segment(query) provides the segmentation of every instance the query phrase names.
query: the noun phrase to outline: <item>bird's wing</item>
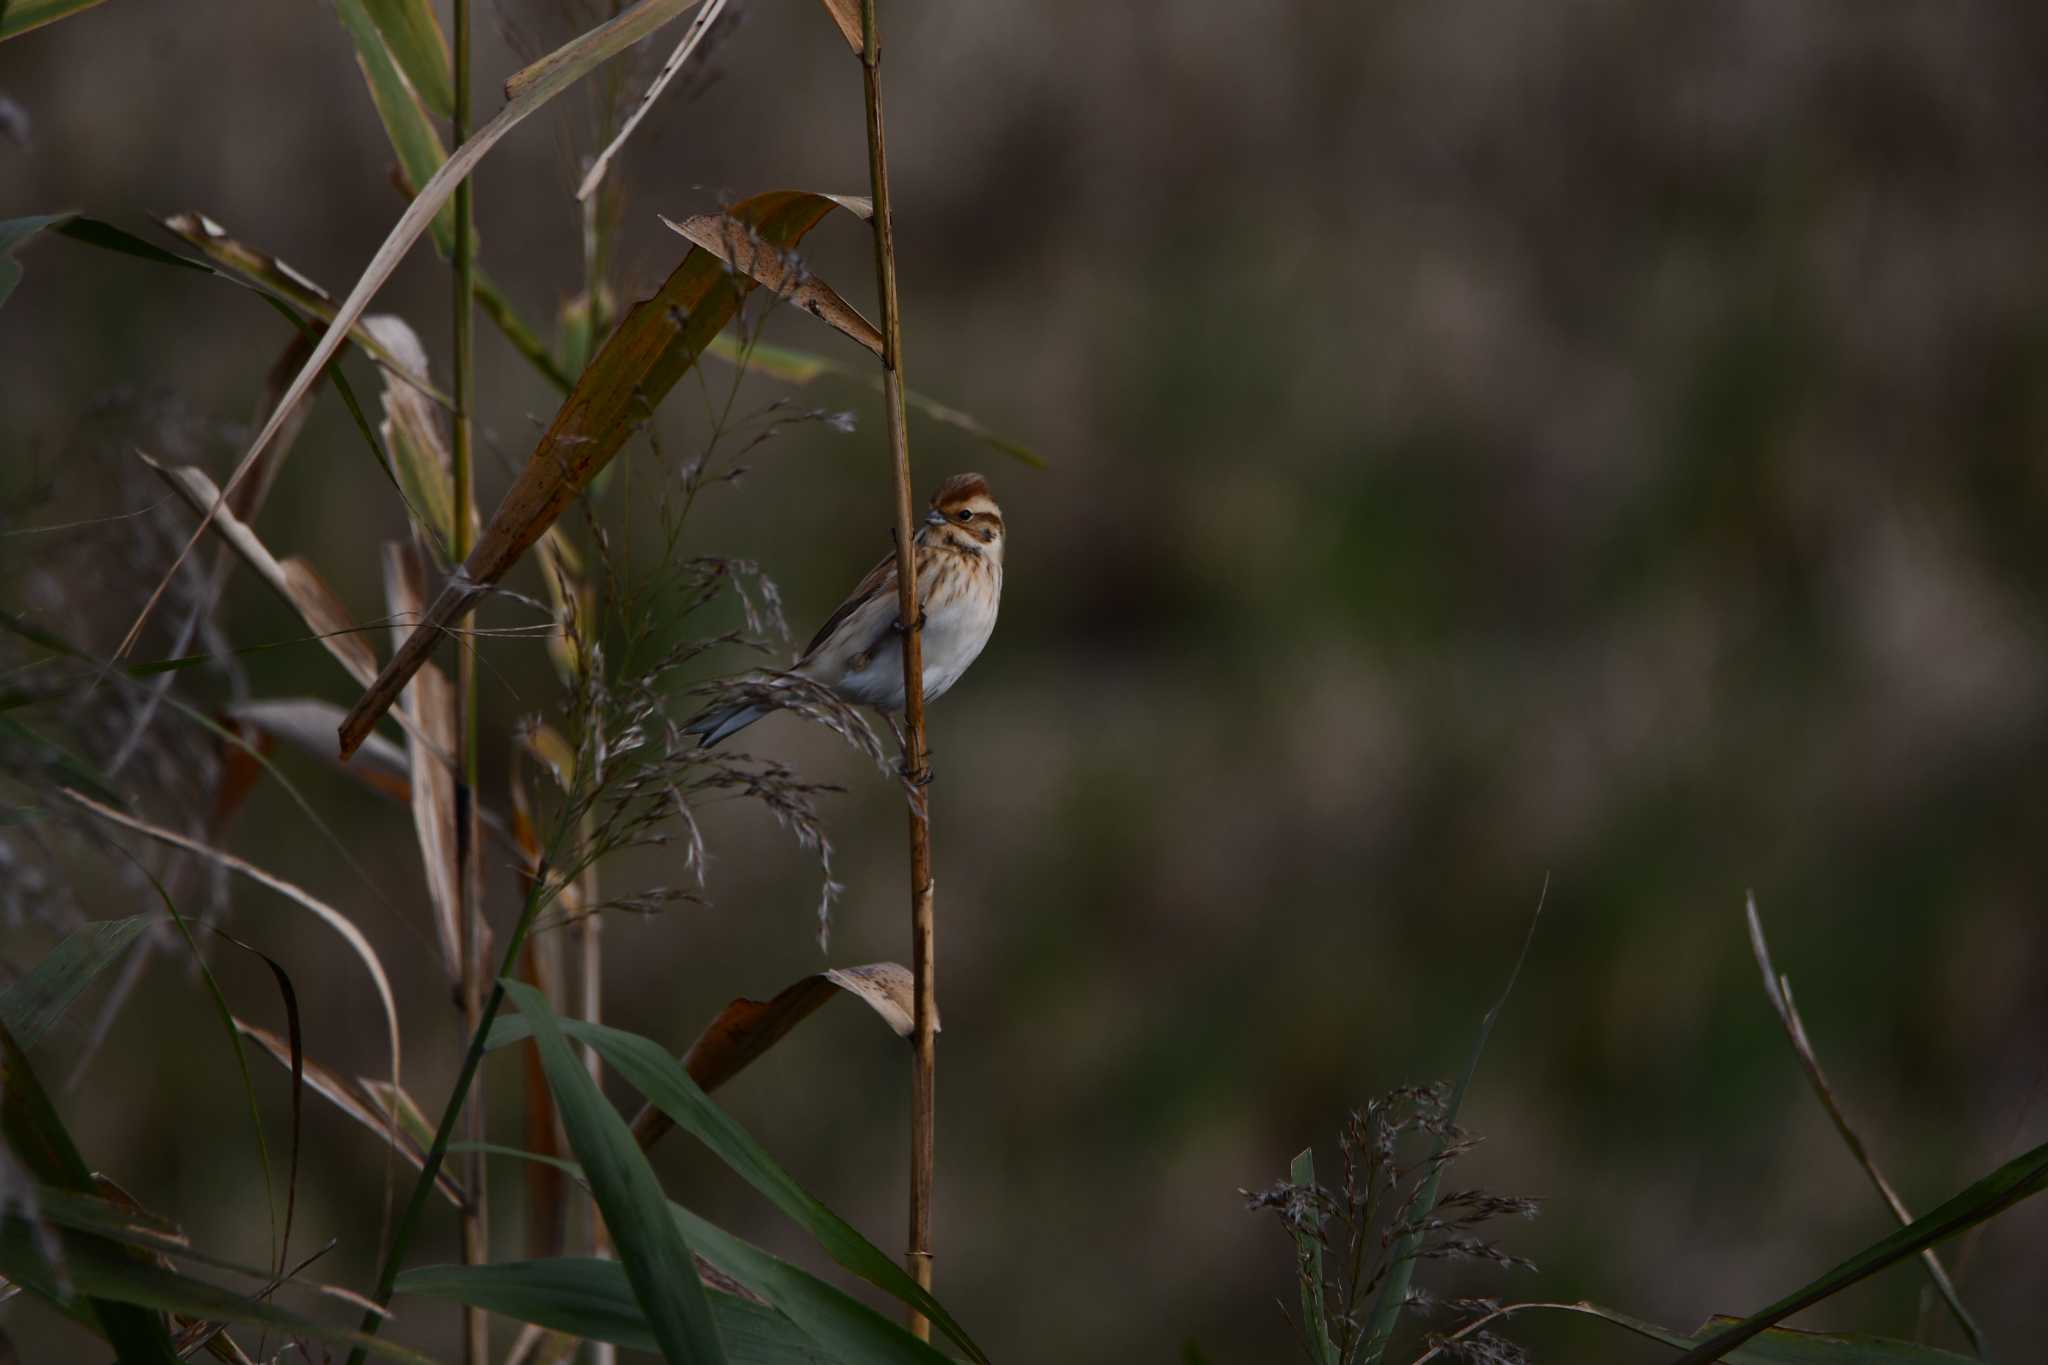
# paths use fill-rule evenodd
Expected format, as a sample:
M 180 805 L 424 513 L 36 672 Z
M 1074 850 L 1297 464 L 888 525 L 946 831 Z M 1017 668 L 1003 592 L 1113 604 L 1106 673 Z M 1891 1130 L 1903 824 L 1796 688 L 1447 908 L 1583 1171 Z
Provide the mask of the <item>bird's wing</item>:
M 896 556 L 893 551 L 879 562 L 861 581 L 850 595 L 827 619 L 806 647 L 799 661 L 807 660 L 818 651 L 841 625 L 857 611 L 884 593 L 894 595 L 897 591 Z

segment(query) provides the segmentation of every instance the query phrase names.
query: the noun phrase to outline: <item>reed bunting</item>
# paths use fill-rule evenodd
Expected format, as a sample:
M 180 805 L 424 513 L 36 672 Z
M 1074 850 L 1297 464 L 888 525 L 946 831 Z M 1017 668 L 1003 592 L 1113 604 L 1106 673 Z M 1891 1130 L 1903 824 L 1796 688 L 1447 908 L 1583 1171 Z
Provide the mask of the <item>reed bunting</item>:
M 915 540 L 925 701 L 935 700 L 957 682 L 987 644 L 998 616 L 1006 525 L 983 477 L 962 473 L 946 480 L 936 491 Z M 897 559 L 893 552 L 874 567 L 820 629 L 789 671 L 822 685 L 849 703 L 870 705 L 887 714 L 901 713 L 905 705 L 899 614 Z M 772 708 L 756 703 L 710 708 L 685 726 L 685 733 L 700 735 L 703 748 L 714 745 L 758 720 Z

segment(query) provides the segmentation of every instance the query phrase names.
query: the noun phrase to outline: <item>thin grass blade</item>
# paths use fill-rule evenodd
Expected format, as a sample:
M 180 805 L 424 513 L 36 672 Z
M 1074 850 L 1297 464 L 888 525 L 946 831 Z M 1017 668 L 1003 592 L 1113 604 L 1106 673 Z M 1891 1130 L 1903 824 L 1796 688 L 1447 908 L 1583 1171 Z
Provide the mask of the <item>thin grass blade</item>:
M 123 1262 L 130 1255 L 92 1238 L 67 1239 L 62 1267 L 40 1282 L 35 1277 L 38 1265 L 46 1265 L 43 1251 L 48 1240 L 20 1216 L 9 1216 L 0 1222 L 0 1275 L 68 1306 L 76 1293 L 86 1295 L 87 1303 L 76 1306 L 96 1323 L 127 1365 L 170 1365 L 175 1359 L 164 1324 L 155 1314 L 137 1309 L 119 1295 L 109 1296 L 78 1269 L 78 1256 L 97 1255 Z M 89 1196 L 93 1190 L 92 1175 L 31 1066 L 24 1050 L 10 1031 L 0 1025 L 0 1134 L 14 1158 L 32 1177 L 60 1191 Z
M 1418 1230 L 1396 1241 L 1386 1273 L 1365 1328 L 1360 1359 L 1370 1364 L 1383 1357 L 1406 1303 L 1422 1236 Z M 1547 876 L 1523 943 L 1502 992 L 1484 1016 L 1464 1068 L 1455 1084 L 1445 1114 L 1445 1124 L 1454 1124 L 1492 1029 L 1511 995 L 1531 945 L 1547 896 Z M 1425 1220 L 1434 1208 L 1443 1165 L 1439 1161 L 1446 1137 L 1432 1155 L 1433 1169 L 1424 1182 L 1415 1203 L 1418 1216 Z
M 946 1309 L 893 1260 L 832 1211 L 806 1192 L 741 1125 L 710 1099 L 685 1066 L 652 1040 L 614 1028 L 577 1021 L 562 1021 L 566 1034 L 595 1048 L 603 1059 L 667 1118 L 696 1137 L 722 1161 L 807 1232 L 834 1261 L 937 1322 L 975 1361 L 986 1362 L 987 1356 Z M 492 1047 L 513 1041 L 527 1032 L 510 1019 L 500 1021 L 491 1038 Z M 808 1005 L 805 1014 L 843 988 L 816 977 L 823 998 Z
M 433 7 L 427 0 L 362 0 L 365 7 L 413 91 L 430 112 L 443 118 L 452 116 L 454 107 L 450 49 Z
M 2048 1142 L 2013 1159 L 1930 1212 L 1861 1251 L 1817 1279 L 1752 1316 L 1739 1321 L 1683 1355 L 1675 1365 L 1705 1365 L 1783 1320 L 1906 1258 L 1989 1219 L 2021 1201 L 2048 1189 Z
M 12 0 L 0 8 L 0 42 L 30 30 L 69 16 L 99 4 L 103 0 Z M 4 295 L 4 287 L 0 287 L 0 295 Z
M 121 958 L 150 921 L 148 915 L 87 923 L 69 934 L 32 969 L 0 993 L 0 1021 L 24 1049 L 34 1047 L 62 1017 L 74 1001 L 99 974 Z
M 479 1266 L 437 1265 L 407 1270 L 399 1280 L 400 1294 L 450 1299 L 586 1340 L 610 1343 L 650 1354 L 660 1350 L 623 1270 L 615 1261 L 586 1258 L 559 1258 Z M 778 1312 L 713 1289 L 707 1293 L 718 1330 L 733 1365 L 836 1365 L 836 1361 Z
M 1789 978 L 1778 974 L 1772 962 L 1753 892 L 1747 899 L 1746 918 L 1753 953 L 1762 975 L 1764 990 L 1817 1097 L 1855 1161 L 1862 1167 L 1880 1196 L 1902 1226 L 1912 1223 L 1911 1212 L 1881 1170 L 1848 1118 L 1824 1072 L 1794 1002 Z M 1961 1301 L 1958 1290 L 1935 1251 L 1928 1247 L 1919 1254 L 1930 1280 L 1978 1355 L 1985 1351 L 1981 1329 Z
M 559 1021 L 539 991 L 520 982 L 504 978 L 501 988 L 529 1023 L 566 1129 L 617 1247 L 621 1263 L 660 1350 L 671 1365 L 713 1365 L 726 1359 L 705 1293 L 692 1264 L 690 1242 L 669 1215 L 658 1181 L 625 1124 L 567 1045 Z

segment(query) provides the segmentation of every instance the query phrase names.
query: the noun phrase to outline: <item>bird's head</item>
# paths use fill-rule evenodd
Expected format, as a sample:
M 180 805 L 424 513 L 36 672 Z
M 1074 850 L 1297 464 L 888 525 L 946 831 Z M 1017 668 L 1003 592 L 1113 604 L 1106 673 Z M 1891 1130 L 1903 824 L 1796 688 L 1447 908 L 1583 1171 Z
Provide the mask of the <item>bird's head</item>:
M 925 520 L 932 529 L 929 534 L 941 542 L 987 554 L 1000 561 L 1005 540 L 1005 523 L 982 475 L 969 473 L 952 476 L 941 484 L 933 496 Z

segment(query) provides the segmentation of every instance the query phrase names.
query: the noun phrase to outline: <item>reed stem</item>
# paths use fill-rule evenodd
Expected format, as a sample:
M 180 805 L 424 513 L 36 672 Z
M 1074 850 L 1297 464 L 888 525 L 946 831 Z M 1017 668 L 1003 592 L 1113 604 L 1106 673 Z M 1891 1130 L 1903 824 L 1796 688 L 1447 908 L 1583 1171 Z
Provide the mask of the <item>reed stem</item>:
M 461 1010 L 465 1030 L 473 1037 L 480 1033 L 483 1019 L 484 941 L 480 824 L 477 683 L 472 638 L 473 615 L 464 618 L 458 631 L 458 694 L 461 776 L 457 789 L 456 816 L 460 896 Z M 452 463 L 454 517 L 452 554 L 457 564 L 467 560 L 474 525 L 473 424 L 475 385 L 474 329 L 476 285 L 473 179 L 465 176 L 454 192 L 454 399 Z M 471 1196 L 462 1216 L 463 1263 L 477 1266 L 490 1260 L 486 1160 L 474 1146 L 465 1158 L 463 1180 Z M 469 0 L 453 0 L 453 141 L 460 146 L 469 132 L 471 29 Z M 464 1309 L 463 1358 L 466 1365 L 489 1365 L 488 1315 L 479 1307 Z M 480 1082 L 472 1087 L 464 1117 L 465 1134 L 472 1144 L 481 1144 L 486 1136 L 484 1097 Z
M 905 691 L 903 760 L 910 785 L 909 828 L 914 989 L 911 1166 L 906 1266 L 918 1284 L 929 1289 L 932 1283 L 931 1217 L 935 1162 L 935 908 L 928 792 L 929 756 L 925 735 L 921 630 L 913 532 L 913 498 L 904 399 L 896 261 L 880 89 L 881 46 L 874 0 L 862 0 L 863 68 L 876 264 L 880 298 L 885 409 L 894 480 L 897 561 Z M 920 1339 L 930 1339 L 930 1323 L 913 1310 L 908 1325 Z

